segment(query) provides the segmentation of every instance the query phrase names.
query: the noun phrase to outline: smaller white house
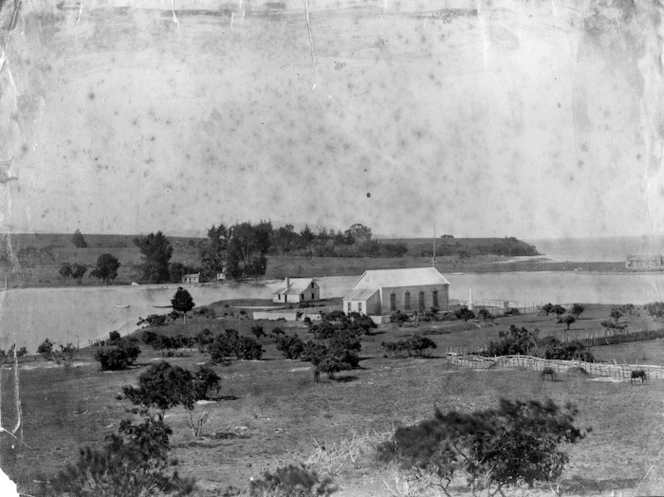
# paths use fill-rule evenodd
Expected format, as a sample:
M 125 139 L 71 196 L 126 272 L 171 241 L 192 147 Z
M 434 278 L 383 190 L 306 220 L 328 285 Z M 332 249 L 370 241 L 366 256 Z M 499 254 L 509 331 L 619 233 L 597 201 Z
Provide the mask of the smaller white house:
M 286 277 L 283 286 L 276 290 L 272 295 L 273 302 L 278 303 L 297 303 L 314 301 L 320 299 L 320 288 L 317 282 L 312 278 L 292 278 Z
M 189 273 L 191 274 L 187 274 L 183 275 L 182 279 L 182 283 L 195 284 L 200 283 L 200 273 Z

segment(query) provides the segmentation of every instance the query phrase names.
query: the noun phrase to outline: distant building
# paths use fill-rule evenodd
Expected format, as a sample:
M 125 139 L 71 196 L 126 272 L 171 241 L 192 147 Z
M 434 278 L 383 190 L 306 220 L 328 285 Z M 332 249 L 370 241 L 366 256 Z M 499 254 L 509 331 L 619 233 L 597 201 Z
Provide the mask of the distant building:
M 664 270 L 664 257 L 660 254 L 643 254 L 639 255 L 628 255 L 625 264 L 625 268 L 633 270 Z
M 192 274 L 187 274 L 183 275 L 182 279 L 182 283 L 193 284 L 201 283 L 200 282 L 200 273 L 190 273 Z
M 449 304 L 449 282 L 433 267 L 421 268 L 378 270 L 366 270 L 347 295 L 343 299 L 343 309 L 344 313 L 357 312 L 368 315 L 386 315 L 396 311 L 411 312 L 432 308 L 445 309 Z
M 216 275 L 216 280 L 218 281 L 222 281 L 226 280 L 226 276 L 224 272 L 218 272 Z
M 299 303 L 320 300 L 320 288 L 317 282 L 311 278 L 292 278 L 286 277 L 284 281 L 284 285 L 272 294 L 274 303 Z

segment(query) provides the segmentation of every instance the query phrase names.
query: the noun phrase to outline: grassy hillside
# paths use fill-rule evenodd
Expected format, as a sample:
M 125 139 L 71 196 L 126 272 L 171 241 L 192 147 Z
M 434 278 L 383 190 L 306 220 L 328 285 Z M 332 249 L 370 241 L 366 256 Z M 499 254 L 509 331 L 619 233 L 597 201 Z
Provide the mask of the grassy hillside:
M 382 326 L 376 335 L 362 338 L 361 368 L 340 374 L 338 380 L 312 384 L 310 364 L 284 359 L 269 339 L 261 339 L 266 352 L 262 361 L 233 361 L 213 367 L 222 378 L 222 390 L 213 403 L 196 407 L 196 413 L 208 412 L 210 419 L 198 440 L 186 425 L 188 413 L 180 407 L 167 412 L 166 421 L 173 429 L 172 446 L 180 475 L 197 477 L 201 495 L 220 495 L 230 487 L 246 491 L 250 477 L 256 477 L 262 470 L 297 461 L 317 461 L 316 469 L 329 471 L 339 486 L 338 497 L 388 495 L 387 485 L 394 484 L 394 473 L 375 463 L 375 445 L 388 437 L 395 425 L 431 416 L 435 404 L 443 410 L 471 411 L 495 406 L 499 398 L 553 400 L 558 403 L 573 402 L 579 407 L 578 426 L 594 429 L 587 439 L 567 449 L 571 458 L 563 477 L 565 495 L 594 495 L 636 488 L 661 449 L 661 404 L 664 399 L 664 383 L 654 382 L 636 387 L 626 383 L 599 382 L 587 377 L 560 375 L 555 382 L 542 381 L 537 372 L 521 370 L 472 371 L 449 364 L 444 357 L 446 347 L 478 345 L 494 338 L 511 323 L 528 326 L 544 326 L 553 318 L 526 316 L 496 320 L 496 325 L 471 323 L 439 323 L 417 327 Z M 18 482 L 22 491 L 34 494 L 34 483 L 76 458 L 80 446 L 100 444 L 105 435 L 115 430 L 130 404 L 119 395 L 122 386 L 135 383 L 138 375 L 149 365 L 163 358 L 145 346 L 136 369 L 110 373 L 99 372 L 97 364 L 85 350 L 72 367 L 54 367 L 40 359 L 28 359 L 21 368 L 25 444 L 9 450 L 9 438 L 2 439 L 3 469 Z M 236 314 L 223 320 L 193 319 L 186 326 L 180 322 L 161 328 L 166 333 L 195 333 L 206 326 L 215 332 L 232 327 L 246 335 L 254 322 L 239 314 L 240 307 L 224 302 L 216 303 L 217 315 Z M 380 342 L 407 336 L 415 331 L 428 333 L 438 346 L 431 359 L 385 359 Z M 208 358 L 194 349 L 167 361 L 191 369 Z M 652 471 L 639 490 L 644 496 L 663 483 L 660 472 Z M 268 333 L 274 325 L 306 337 L 304 323 L 263 323 Z M 589 324 L 608 312 L 607 308 L 591 307 L 586 310 Z M 4 392 L 11 391 L 11 373 L 3 374 Z M 454 495 L 467 495 L 460 482 L 455 482 Z M 345 459 L 340 448 L 352 445 L 356 448 Z M 545 495 L 546 488 L 531 495 Z

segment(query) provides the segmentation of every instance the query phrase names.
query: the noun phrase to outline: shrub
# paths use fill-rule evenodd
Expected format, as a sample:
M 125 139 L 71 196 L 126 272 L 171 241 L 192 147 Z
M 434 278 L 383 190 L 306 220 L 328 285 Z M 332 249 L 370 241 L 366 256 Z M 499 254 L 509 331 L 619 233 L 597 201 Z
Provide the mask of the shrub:
M 250 497 L 324 497 L 329 496 L 337 490 L 333 485 L 332 479 L 328 477 L 322 479 L 312 470 L 303 465 L 299 466 L 289 465 L 288 466 L 280 467 L 273 472 L 266 471 L 258 478 L 252 480 L 250 486 Z
M 115 331 L 111 331 L 109 334 L 109 345 L 113 345 L 121 339 L 121 336 L 119 332 Z
M 239 338 L 235 343 L 234 352 L 237 358 L 243 360 L 260 360 L 264 351 L 262 345 L 254 339 L 249 337 L 241 336 Z
M 553 305 L 550 310 L 550 312 L 559 316 L 565 313 L 566 311 L 566 309 L 560 305 Z
M 567 315 L 559 317 L 558 319 L 558 323 L 561 323 L 566 325 L 566 329 L 568 330 L 570 329 L 570 325 L 577 321 L 575 316 L 571 314 L 567 314 Z
M 52 360 L 53 346 L 55 345 L 47 338 L 39 345 L 37 349 L 37 353 L 41 355 L 48 360 Z
M 141 341 L 147 345 L 152 346 L 154 342 L 158 339 L 160 335 L 154 331 L 149 329 L 144 331 L 141 335 Z
M 521 315 L 521 313 L 519 309 L 510 307 L 504 312 L 504 316 L 517 316 Z
M 194 315 L 209 319 L 213 319 L 216 318 L 216 313 L 214 309 L 206 306 L 203 306 L 199 308 L 194 310 Z
M 493 321 L 494 317 L 490 311 L 489 311 L 485 308 L 481 308 L 478 312 L 478 317 L 484 321 Z
M 168 319 L 168 315 L 162 315 L 152 314 L 154 315 L 149 315 L 145 318 L 140 318 L 139 316 L 139 321 L 137 322 L 137 326 L 141 326 L 145 324 L 151 327 L 156 327 L 164 325 Z
M 65 345 L 59 345 L 60 350 L 53 354 L 53 358 L 59 365 L 62 360 L 66 363 L 72 362 L 74 358 L 78 351 L 78 348 L 72 343 L 68 343 Z
M 304 342 L 295 334 L 289 335 L 280 336 L 277 340 L 276 344 L 276 348 L 283 354 L 286 359 L 299 359 L 304 349 Z
M 276 327 L 271 331 L 272 335 L 278 336 L 286 334 L 285 333 L 281 328 L 277 327 Z
M 582 304 L 574 303 L 570 312 L 570 314 L 577 318 L 578 319 L 583 312 L 584 312 L 585 308 Z
M 251 329 L 252 334 L 257 338 L 255 339 L 259 339 L 262 337 L 266 336 L 266 334 L 264 330 L 262 325 L 258 324 L 259 325 L 252 325 Z
M 139 387 L 127 386 L 123 388 L 124 395 L 134 404 L 139 405 L 147 409 L 154 408 L 162 412 L 178 405 L 182 405 L 187 409 L 193 409 L 196 398 L 196 392 L 192 387 L 194 378 L 191 372 L 178 366 L 173 366 L 167 362 L 163 361 L 158 364 L 150 365 L 139 377 Z
M 455 311 L 454 312 L 454 313 L 457 318 L 458 319 L 462 319 L 466 322 L 471 319 L 475 319 L 475 314 L 472 310 L 468 309 L 465 305 L 459 309 Z
M 193 384 L 196 400 L 207 400 L 209 391 L 214 389 L 216 394 L 218 394 L 220 388 L 219 384 L 221 379 L 211 368 L 204 366 L 200 366 L 198 370 L 193 373 Z
M 95 357 L 101 364 L 101 369 L 105 371 L 108 370 L 116 370 L 125 369 L 133 365 L 138 356 L 141 352 L 140 347 L 130 340 L 125 338 L 118 341 L 116 345 L 108 348 L 101 349 L 96 352 Z
M 410 316 L 398 310 L 394 312 L 393 312 L 390 317 L 390 323 L 395 323 L 400 327 L 406 322 L 410 321 Z
M 660 318 L 664 317 L 664 302 L 654 302 L 645 304 L 644 308 L 649 315 L 656 318 Z
M 211 343 L 214 342 L 214 336 L 211 331 L 207 328 L 203 328 L 202 330 L 198 332 L 194 338 L 194 342 L 198 345 L 198 349 L 202 352 L 206 352 Z
M 548 336 L 538 341 L 537 345 L 538 351 L 537 355 L 546 359 L 569 360 L 579 360 L 587 362 L 594 362 L 594 357 L 587 347 L 578 341 L 562 342 L 556 337 L 552 336 Z
M 436 344 L 431 339 L 417 335 L 412 336 L 395 342 L 384 342 L 380 345 L 385 348 L 387 354 L 393 357 L 401 357 L 405 356 L 409 357 L 413 356 L 418 357 L 424 357 L 429 355 L 429 349 L 433 349 L 437 348 Z
M 264 351 L 261 344 L 257 341 L 251 338 L 239 335 L 238 331 L 231 329 L 227 329 L 224 333 L 217 336 L 214 341 L 209 347 L 209 351 L 213 362 L 218 363 L 223 362 L 224 359 L 233 355 L 242 360 L 260 360 Z
M 318 343 L 310 340 L 304 343 L 303 350 L 300 355 L 300 361 L 310 362 L 314 365 L 318 365 L 320 363 L 327 353 L 327 348 L 324 344 Z
M 519 328 L 511 324 L 509 332 L 499 331 L 499 339 L 497 342 L 491 341 L 487 349 L 482 354 L 490 357 L 510 355 L 529 355 L 533 349 L 537 346 L 537 342 L 538 330 L 531 332 L 524 327 Z
M 463 474 L 474 492 L 485 490 L 490 495 L 503 494 L 504 487 L 520 488 L 524 485 L 530 487 L 539 482 L 550 482 L 559 479 L 570 457 L 559 447 L 563 443 L 574 443 L 586 437 L 574 424 L 574 418 L 578 411 L 569 403 L 563 409 L 550 400 L 544 403 L 537 401 L 524 402 L 501 399 L 498 408 L 473 412 L 468 414 L 451 411 L 445 414 L 437 409 L 433 418 L 410 426 L 401 427 L 396 430 L 391 440 L 378 446 L 379 461 L 395 462 L 406 468 L 414 468 L 431 475 L 446 495 L 450 495 L 446 489 L 457 474 Z
M 160 419 L 148 418 L 136 426 L 127 420 L 121 422 L 117 434 L 112 434 L 106 438 L 106 445 L 100 450 L 85 448 L 81 450 L 78 461 L 62 470 L 47 483 L 43 484 L 43 495 L 52 497 L 65 495 L 75 497 L 147 497 L 169 495 L 180 497 L 192 494 L 195 486 L 194 480 L 189 478 L 183 479 L 178 476 L 177 472 L 169 473 L 168 468 L 176 462 L 169 458 L 169 437 L 173 431 Z

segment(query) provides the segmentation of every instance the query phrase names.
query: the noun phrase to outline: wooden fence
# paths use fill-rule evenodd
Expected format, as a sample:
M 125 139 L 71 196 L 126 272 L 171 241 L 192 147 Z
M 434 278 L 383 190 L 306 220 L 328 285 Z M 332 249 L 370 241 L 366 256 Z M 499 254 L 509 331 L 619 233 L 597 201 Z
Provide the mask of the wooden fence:
M 652 330 L 629 332 L 617 333 L 605 330 L 583 335 L 575 335 L 562 338 L 563 342 L 577 341 L 589 347 L 639 341 L 651 340 L 660 338 L 664 338 L 664 328 L 657 330 Z
M 589 374 L 594 376 L 615 378 L 621 380 L 630 380 L 631 372 L 637 370 L 645 370 L 649 379 L 664 379 L 664 367 L 659 365 L 624 365 L 604 363 L 592 363 L 581 361 L 548 360 L 530 356 L 503 356 L 491 358 L 472 354 L 458 354 L 449 350 L 447 359 L 455 364 L 476 369 L 509 368 L 523 368 L 540 371 L 546 367 L 553 368 L 556 372 L 563 373 L 573 368 L 582 368 Z

